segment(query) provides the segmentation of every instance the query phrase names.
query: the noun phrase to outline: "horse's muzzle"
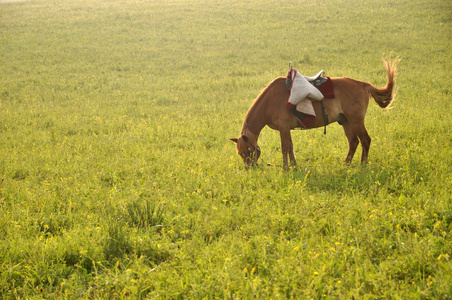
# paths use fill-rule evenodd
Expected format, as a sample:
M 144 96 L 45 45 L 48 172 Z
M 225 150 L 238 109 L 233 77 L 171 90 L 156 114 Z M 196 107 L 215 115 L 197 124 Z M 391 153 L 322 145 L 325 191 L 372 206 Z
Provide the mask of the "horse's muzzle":
M 261 150 L 259 146 L 255 146 L 254 151 L 250 152 L 248 157 L 244 160 L 245 164 L 245 167 L 253 166 L 257 166 L 258 164 L 257 162 L 260 156 L 261 152 Z

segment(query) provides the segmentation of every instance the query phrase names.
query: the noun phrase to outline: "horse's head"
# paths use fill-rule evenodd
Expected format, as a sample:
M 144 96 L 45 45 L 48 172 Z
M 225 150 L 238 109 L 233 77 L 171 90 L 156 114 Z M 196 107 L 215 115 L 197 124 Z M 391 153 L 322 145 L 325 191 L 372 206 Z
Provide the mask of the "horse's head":
M 252 140 L 245 135 L 242 135 L 238 138 L 230 138 L 230 140 L 236 143 L 236 146 L 237 152 L 242 158 L 244 162 L 246 167 L 257 165 L 257 162 L 260 156 L 261 152 L 261 151 L 257 143 L 254 139 Z

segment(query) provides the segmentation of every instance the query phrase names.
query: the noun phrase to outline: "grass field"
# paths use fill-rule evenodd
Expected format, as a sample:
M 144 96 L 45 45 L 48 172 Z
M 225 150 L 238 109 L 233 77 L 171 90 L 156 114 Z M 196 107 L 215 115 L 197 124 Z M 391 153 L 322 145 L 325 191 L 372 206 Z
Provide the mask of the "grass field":
M 382 0 L 218 1 L 196 0 L 178 1 L 34 0 L 0 4 L 0 298 L 5 299 L 155 299 L 251 299 L 452 299 L 452 233 L 451 40 L 452 2 L 444 0 Z M 348 145 L 340 124 L 330 125 L 325 136 L 322 129 L 292 132 L 299 166 L 289 171 L 265 165 L 282 163 L 278 133 L 266 127 L 258 140 L 262 149 L 261 166 L 247 171 L 228 138 L 238 136 L 246 111 L 265 84 L 287 73 L 289 61 L 303 74 L 313 75 L 323 68 L 332 77 L 347 76 L 382 86 L 387 82 L 381 58 L 385 53 L 401 57 L 397 82 L 397 97 L 392 110 L 382 110 L 371 100 L 365 123 L 372 139 L 368 165 L 359 165 L 360 146 L 352 166 L 343 165 Z

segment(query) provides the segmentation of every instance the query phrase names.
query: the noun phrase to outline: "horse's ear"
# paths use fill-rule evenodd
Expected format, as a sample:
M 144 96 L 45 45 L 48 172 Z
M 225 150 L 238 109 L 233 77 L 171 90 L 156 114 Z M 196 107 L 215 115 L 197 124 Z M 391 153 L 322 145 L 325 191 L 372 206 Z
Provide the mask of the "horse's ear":
M 229 138 L 229 140 L 234 141 L 232 142 L 237 143 L 238 141 L 238 139 L 236 138 Z
M 250 142 L 248 141 L 250 140 L 246 137 L 248 136 L 243 135 L 241 136 L 246 143 Z

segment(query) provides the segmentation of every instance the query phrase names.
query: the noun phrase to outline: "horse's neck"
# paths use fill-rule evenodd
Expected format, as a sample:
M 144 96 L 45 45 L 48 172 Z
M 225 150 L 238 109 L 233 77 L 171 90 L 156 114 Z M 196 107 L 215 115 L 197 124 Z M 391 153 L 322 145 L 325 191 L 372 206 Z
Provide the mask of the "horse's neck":
M 268 110 L 271 105 L 272 95 L 275 95 L 272 91 L 276 88 L 282 91 L 285 89 L 285 78 L 281 77 L 276 79 L 272 82 L 263 90 L 254 103 L 250 108 L 247 113 L 243 125 L 242 130 L 242 134 L 249 134 L 254 136 L 257 143 L 257 139 L 261 131 L 268 123 L 267 117 L 269 114 Z
M 242 135 L 246 135 L 248 137 L 254 137 L 257 143 L 257 140 L 262 129 L 265 127 L 266 123 L 264 117 L 262 113 L 258 113 L 255 106 L 253 106 L 248 112 L 244 121 L 242 129 Z

